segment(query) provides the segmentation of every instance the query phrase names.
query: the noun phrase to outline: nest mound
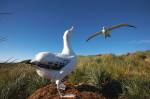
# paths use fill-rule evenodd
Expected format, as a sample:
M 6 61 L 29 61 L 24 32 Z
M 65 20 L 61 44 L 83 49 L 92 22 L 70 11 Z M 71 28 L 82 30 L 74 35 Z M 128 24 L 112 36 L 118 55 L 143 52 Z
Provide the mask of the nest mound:
M 66 94 L 74 94 L 77 96 L 74 98 L 62 98 L 65 99 L 105 99 L 99 92 L 99 90 L 94 86 L 87 84 L 74 85 L 70 83 L 65 83 L 67 82 L 63 83 L 67 86 L 66 90 L 61 93 Z M 60 98 L 57 91 L 56 86 L 57 85 L 51 84 L 50 84 L 46 86 L 37 90 L 37 91 L 27 98 L 30 99 L 60 99 Z

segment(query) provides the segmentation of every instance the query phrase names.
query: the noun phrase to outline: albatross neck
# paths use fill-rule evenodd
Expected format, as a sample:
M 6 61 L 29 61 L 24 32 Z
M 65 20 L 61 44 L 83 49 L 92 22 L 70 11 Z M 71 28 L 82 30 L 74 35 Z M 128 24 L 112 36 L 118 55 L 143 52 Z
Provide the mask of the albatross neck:
M 63 38 L 63 43 L 64 43 L 63 47 L 62 54 L 67 55 L 74 55 L 74 53 L 71 47 L 70 42 L 70 40 L 68 36 L 69 35 L 65 35 Z

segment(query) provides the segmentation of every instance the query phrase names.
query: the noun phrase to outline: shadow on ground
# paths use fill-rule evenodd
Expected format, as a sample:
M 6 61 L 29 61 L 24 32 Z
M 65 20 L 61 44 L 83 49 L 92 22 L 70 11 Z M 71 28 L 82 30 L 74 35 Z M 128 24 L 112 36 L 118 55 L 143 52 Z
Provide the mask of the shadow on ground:
M 77 96 L 74 98 L 68 98 L 71 99 L 117 99 L 120 93 L 122 93 L 121 87 L 120 83 L 113 81 L 115 82 L 109 83 L 107 84 L 103 87 L 101 93 L 99 89 L 92 85 L 86 84 L 75 85 L 65 82 L 66 87 L 67 86 L 66 90 L 61 93 L 66 94 L 74 94 Z M 57 91 L 56 86 L 54 84 L 50 84 L 46 86 L 37 90 L 37 91 L 27 98 L 30 99 L 60 99 L 58 94 Z

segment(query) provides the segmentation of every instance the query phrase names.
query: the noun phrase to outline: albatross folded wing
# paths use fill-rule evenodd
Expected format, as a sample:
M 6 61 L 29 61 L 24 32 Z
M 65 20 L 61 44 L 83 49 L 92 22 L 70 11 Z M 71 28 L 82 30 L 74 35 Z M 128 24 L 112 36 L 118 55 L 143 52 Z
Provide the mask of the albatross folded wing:
M 37 66 L 45 69 L 58 70 L 59 70 L 66 66 L 69 62 L 69 60 L 64 60 L 60 62 L 52 62 L 42 63 L 38 63 Z

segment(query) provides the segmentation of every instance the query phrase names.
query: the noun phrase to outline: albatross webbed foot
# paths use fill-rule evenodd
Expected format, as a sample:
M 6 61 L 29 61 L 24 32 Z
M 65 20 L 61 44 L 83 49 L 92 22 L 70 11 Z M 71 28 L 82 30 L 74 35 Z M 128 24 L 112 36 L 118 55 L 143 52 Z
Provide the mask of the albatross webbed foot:
M 65 86 L 62 82 L 60 85 L 59 83 L 59 89 L 64 90 L 66 89 L 66 84 Z
M 73 94 L 69 94 L 61 95 L 63 94 L 59 91 L 61 90 L 59 89 L 64 90 L 66 89 L 66 85 L 62 84 L 64 83 L 60 84 L 59 85 L 60 81 L 58 80 L 56 80 L 57 89 L 58 93 L 61 98 L 73 98 L 77 96 Z

